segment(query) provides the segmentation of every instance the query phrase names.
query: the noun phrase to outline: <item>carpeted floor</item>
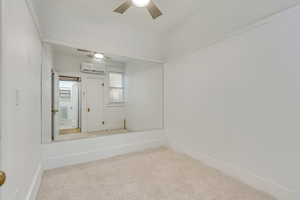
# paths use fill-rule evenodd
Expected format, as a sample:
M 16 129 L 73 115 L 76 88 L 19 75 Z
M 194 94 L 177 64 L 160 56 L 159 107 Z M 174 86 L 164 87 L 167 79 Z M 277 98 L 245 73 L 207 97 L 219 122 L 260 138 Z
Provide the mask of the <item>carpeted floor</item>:
M 90 163 L 67 167 L 48 171 L 44 174 L 37 200 L 274 200 L 274 198 L 262 192 L 256 190 L 232 178 L 225 175 L 220 172 L 186 156 L 164 148 L 137 153 L 135 153 Z

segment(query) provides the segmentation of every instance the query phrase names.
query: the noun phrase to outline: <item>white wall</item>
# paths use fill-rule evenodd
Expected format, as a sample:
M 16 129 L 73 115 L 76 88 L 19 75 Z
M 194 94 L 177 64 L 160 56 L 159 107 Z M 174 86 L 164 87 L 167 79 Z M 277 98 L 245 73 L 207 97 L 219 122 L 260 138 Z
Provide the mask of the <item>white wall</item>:
M 134 61 L 127 63 L 126 68 L 127 87 L 128 89 L 127 94 L 126 123 L 127 129 L 131 131 L 135 131 L 157 129 L 163 129 L 163 87 L 163 66 L 162 64 L 147 62 Z
M 240 34 L 202 50 L 177 59 L 170 60 L 166 65 L 166 79 L 167 131 L 170 142 L 177 150 L 184 151 L 197 158 L 214 161 L 216 167 L 236 175 L 244 181 L 272 193 L 280 199 L 300 199 L 300 161 L 299 157 L 300 147 L 299 143 L 300 139 L 299 115 L 300 111 L 300 81 L 299 77 L 300 71 L 300 61 L 299 57 L 300 47 L 299 37 L 300 33 L 300 7 L 298 6 L 268 19 Z M 193 32 L 195 27 L 190 27 L 189 31 Z
M 62 74 L 72 74 L 75 76 L 80 76 L 80 66 L 82 62 L 89 62 L 89 60 L 78 56 L 66 55 L 61 54 L 54 51 L 53 60 L 55 71 Z
M 53 52 L 51 46 L 47 44 L 43 44 L 43 56 L 42 77 L 42 139 L 43 143 L 50 143 L 52 139 L 52 111 L 51 113 L 52 107 L 52 71 L 54 67 L 53 64 Z
M 163 130 L 158 130 L 156 131 L 139 132 L 128 134 L 123 134 L 108 136 L 69 141 L 47 144 L 43 145 L 44 165 L 46 169 L 56 168 L 64 166 L 93 161 L 127 153 L 131 152 L 140 151 L 149 148 L 155 148 L 166 145 L 166 138 Z
M 38 33 L 32 19 L 25 1 L 13 0 L 2 0 L 1 21 L 2 19 L 1 52 L 1 115 L 2 151 L 3 170 L 7 173 L 7 183 L 1 188 L 2 196 L 2 200 L 14 200 L 33 199 L 35 191 L 35 181 L 38 183 L 41 166 L 41 44 Z

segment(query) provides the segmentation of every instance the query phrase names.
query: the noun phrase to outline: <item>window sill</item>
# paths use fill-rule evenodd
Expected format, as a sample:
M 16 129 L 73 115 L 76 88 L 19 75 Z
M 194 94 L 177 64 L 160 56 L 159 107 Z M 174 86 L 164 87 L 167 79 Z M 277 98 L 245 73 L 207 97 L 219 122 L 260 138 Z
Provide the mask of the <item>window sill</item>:
M 125 106 L 125 102 L 121 103 L 110 103 L 105 105 L 105 107 L 124 107 Z

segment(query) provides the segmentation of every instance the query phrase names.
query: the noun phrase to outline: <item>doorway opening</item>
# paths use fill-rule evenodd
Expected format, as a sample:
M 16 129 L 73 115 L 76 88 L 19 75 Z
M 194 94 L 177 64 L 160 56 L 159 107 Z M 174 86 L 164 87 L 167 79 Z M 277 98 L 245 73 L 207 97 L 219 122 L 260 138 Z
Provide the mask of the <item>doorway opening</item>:
M 55 131 L 53 138 L 57 138 L 60 136 L 77 133 L 81 133 L 81 119 L 80 115 L 81 109 L 81 79 L 78 77 L 62 76 L 56 75 L 58 74 L 53 73 L 53 118 L 55 123 L 53 124 Z

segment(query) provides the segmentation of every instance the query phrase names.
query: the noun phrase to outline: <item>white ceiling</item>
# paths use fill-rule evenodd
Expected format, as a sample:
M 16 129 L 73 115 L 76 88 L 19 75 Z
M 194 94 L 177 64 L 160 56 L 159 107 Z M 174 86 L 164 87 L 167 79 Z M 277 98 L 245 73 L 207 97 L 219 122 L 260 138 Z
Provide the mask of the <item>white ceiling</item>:
M 140 8 L 132 7 L 123 15 L 112 12 L 112 10 L 126 0 L 32 0 L 36 5 L 38 11 L 41 18 L 51 18 L 51 16 L 60 16 L 62 20 L 66 17 L 81 21 L 85 20 L 95 24 L 107 24 L 107 23 L 119 25 L 119 24 L 128 25 L 141 30 L 150 31 L 160 33 L 165 33 L 175 28 L 186 20 L 189 16 L 201 13 L 203 13 L 203 25 L 205 28 L 205 19 L 210 20 L 216 16 L 226 16 L 226 13 L 231 16 L 233 12 L 238 14 L 241 18 L 241 20 L 246 20 L 244 16 L 245 15 L 250 18 L 259 18 L 290 6 L 300 1 L 298 0 L 222 0 L 224 1 L 216 0 L 153 0 L 163 12 L 164 15 L 155 20 L 152 19 L 145 8 Z M 251 16 L 251 11 L 253 11 L 253 16 Z
M 132 7 L 123 15 L 112 12 L 115 8 L 125 1 L 123 0 L 32 0 L 35 6 L 41 25 L 43 34 L 50 38 L 57 36 L 74 39 L 91 41 L 91 43 L 100 46 L 103 50 L 117 54 L 124 55 L 129 55 L 128 47 L 134 50 L 134 54 L 138 54 L 140 50 L 152 51 L 155 56 L 159 50 L 165 47 L 167 39 L 181 31 L 188 22 L 194 21 L 190 32 L 195 32 L 193 36 L 200 40 L 197 44 L 199 49 L 227 34 L 235 29 L 245 26 L 271 14 L 287 8 L 300 2 L 300 0 L 153 0 L 163 12 L 162 16 L 153 21 L 146 8 L 140 8 Z M 83 38 L 77 38 L 78 32 L 82 32 Z M 159 39 L 157 47 L 151 46 L 157 40 Z M 181 38 L 191 37 L 184 33 Z M 140 57 L 146 57 L 145 53 Z
M 89 59 L 87 55 L 90 53 L 80 51 L 76 48 L 63 45 L 59 44 L 49 43 L 49 45 L 50 45 L 54 55 L 72 56 L 80 58 L 87 58 Z M 105 56 L 109 58 L 110 61 L 122 63 L 128 63 L 133 62 L 138 63 L 136 62 L 141 62 L 146 63 L 144 62 L 153 63 L 153 62 L 135 59 L 123 56 L 114 55 L 112 54 L 104 53 Z M 92 51 L 94 50 L 87 49 L 86 50 Z M 104 52 L 100 52 L 98 53 L 102 53 Z
M 54 17 L 60 16 L 62 20 L 66 17 L 81 21 L 86 20 L 90 23 L 99 24 L 99 25 L 108 23 L 117 25 L 122 24 L 131 26 L 143 30 L 161 33 L 169 29 L 194 11 L 203 4 L 207 0 L 154 0 L 163 13 L 163 16 L 153 21 L 146 8 L 140 8 L 132 7 L 123 15 L 112 12 L 118 6 L 126 0 L 32 0 L 36 5 L 38 11 L 41 18 L 56 16 Z

